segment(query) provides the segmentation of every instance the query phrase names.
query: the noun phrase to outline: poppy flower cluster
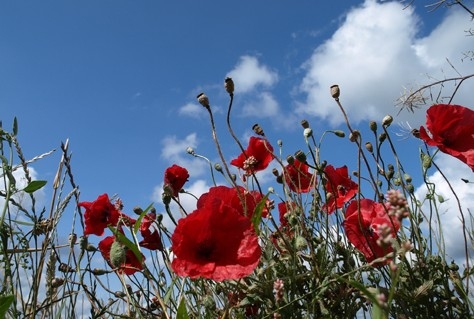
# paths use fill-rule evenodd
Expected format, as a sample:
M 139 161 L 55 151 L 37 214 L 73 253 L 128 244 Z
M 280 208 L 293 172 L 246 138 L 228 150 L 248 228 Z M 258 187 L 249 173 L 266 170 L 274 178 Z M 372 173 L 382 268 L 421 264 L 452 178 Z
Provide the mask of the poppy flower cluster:
M 80 202 L 79 206 L 85 208 L 84 218 L 85 222 L 85 226 L 84 235 L 91 235 L 104 236 L 105 228 L 110 227 L 115 228 L 117 232 L 124 233 L 123 228 L 134 226 L 137 221 L 123 213 L 119 209 L 119 205 L 112 204 L 107 194 L 101 194 L 95 201 L 89 202 Z M 119 273 L 130 275 L 138 271 L 143 269 L 142 262 L 145 258 L 142 254 L 140 258 L 122 242 L 116 235 L 103 238 L 98 245 L 99 250 L 107 263 Z M 151 212 L 143 216 L 139 228 L 140 233 L 143 238 L 139 243 L 140 247 L 152 250 L 163 250 L 160 233 L 152 225 L 156 219 L 156 212 Z
M 267 140 L 259 137 L 251 136 L 249 142 L 247 149 L 236 158 L 231 160 L 230 164 L 244 170 L 247 175 L 251 175 L 268 167 L 268 166 L 273 159 L 273 148 Z
M 206 278 L 218 281 L 238 279 L 249 275 L 257 266 L 260 260 L 261 252 L 257 236 L 247 212 L 251 210 L 255 203 L 252 199 L 247 201 L 247 205 L 234 204 L 240 190 L 223 186 L 209 188 L 209 192 L 201 196 L 197 204 L 197 209 L 184 218 L 180 219 L 171 238 L 173 255 L 172 268 L 174 272 L 180 276 L 186 276 L 192 278 Z M 240 196 L 245 196 L 242 192 Z
M 188 179 L 189 178 L 189 174 L 186 168 L 174 164 L 166 169 L 164 175 L 164 189 L 169 189 L 172 196 L 177 197 L 179 192 L 182 188 Z
M 450 155 L 460 160 L 469 166 L 474 172 L 474 110 L 458 105 L 436 104 L 427 109 L 426 122 L 426 129 L 422 125 L 419 130 L 419 137 L 429 145 L 438 147 L 440 151 Z
M 348 170 L 347 166 L 343 166 L 338 168 L 334 168 L 331 164 L 325 167 L 324 172 L 326 181 L 325 186 L 325 190 L 328 195 L 327 203 L 322 208 L 324 212 L 330 214 L 336 210 L 341 208 L 353 198 L 357 194 L 358 190 L 358 184 L 351 180 L 348 174 Z
M 343 224 L 347 238 L 365 257 L 367 262 L 371 262 L 379 258 L 386 257 L 389 253 L 393 252 L 392 242 L 400 228 L 400 222 L 396 217 L 389 215 L 390 207 L 389 203 L 382 204 L 369 199 L 361 199 L 360 201 L 354 200 L 346 207 L 345 218 Z M 383 262 L 378 262 L 373 266 L 381 266 L 386 264 L 391 260 L 388 258 Z

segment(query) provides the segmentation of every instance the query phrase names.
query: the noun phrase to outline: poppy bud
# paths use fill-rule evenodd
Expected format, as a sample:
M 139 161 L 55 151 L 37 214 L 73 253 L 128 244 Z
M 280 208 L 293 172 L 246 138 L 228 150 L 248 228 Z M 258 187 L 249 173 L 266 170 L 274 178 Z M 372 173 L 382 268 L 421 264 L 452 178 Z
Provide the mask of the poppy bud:
M 211 107 L 210 106 L 208 97 L 203 93 L 201 93 L 197 95 L 198 102 L 203 106 L 207 108 Z
M 372 143 L 368 142 L 366 142 L 365 145 L 365 147 L 367 150 L 368 151 L 371 153 L 373 152 L 373 148 Z
M 115 293 L 114 291 L 114 296 L 118 298 L 123 298 L 127 295 L 122 291 L 116 291 Z
M 408 174 L 405 173 L 404 176 L 404 178 L 407 183 L 411 183 L 412 181 L 412 177 Z
M 58 269 L 59 271 L 64 273 L 71 272 L 75 272 L 74 269 L 67 264 L 63 263 L 61 263 L 58 267 Z
M 418 129 L 413 129 L 411 132 L 412 135 L 416 138 L 420 138 L 420 133 Z
M 258 123 L 256 124 L 254 124 L 252 128 L 254 132 L 258 135 L 263 136 L 265 135 L 263 131 L 263 130 Z
M 349 136 L 349 140 L 352 142 L 354 142 L 358 140 L 360 136 L 360 132 L 357 130 L 355 130 L 351 132 Z
M 382 125 L 387 126 L 387 127 L 390 126 L 391 122 L 392 124 L 393 118 L 393 117 L 389 115 L 388 115 L 384 117 L 382 121 Z
M 234 83 L 232 79 L 233 78 L 227 77 L 226 76 L 224 86 L 226 90 L 229 94 L 229 95 L 233 95 L 234 89 Z
M 340 130 L 337 130 L 332 132 L 337 136 L 342 138 L 345 137 L 345 133 L 344 132 Z
M 64 284 L 64 279 L 62 278 L 55 278 L 51 281 L 51 285 L 53 288 L 57 288 Z
M 302 127 L 305 129 L 309 128 L 309 122 L 305 119 L 304 118 L 301 122 Z
M 116 240 L 114 240 L 111 246 L 110 251 L 110 262 L 114 267 L 118 267 L 122 265 L 123 265 L 126 260 L 126 247 L 121 243 Z
M 313 134 L 313 132 L 311 128 L 305 128 L 303 134 L 304 132 L 304 137 L 307 138 L 312 136 Z
M 377 130 L 377 123 L 374 121 L 370 121 L 369 126 L 371 130 L 371 131 L 376 132 Z
M 143 209 L 137 206 L 133 208 L 133 212 L 137 215 L 141 215 L 143 213 Z
M 413 184 L 408 184 L 406 185 L 406 189 L 407 189 L 409 193 L 413 194 L 414 192 L 414 188 Z
M 95 269 L 91 270 L 92 273 L 97 276 L 103 275 L 108 273 L 108 271 L 104 269 L 98 268 L 93 268 Z
M 383 132 L 379 135 L 378 139 L 380 143 L 384 142 L 387 137 L 387 134 L 384 132 Z
M 218 163 L 217 162 L 214 166 L 215 170 L 221 173 L 223 173 L 223 171 L 222 166 Z
M 80 236 L 79 239 L 79 246 L 81 250 L 85 250 L 87 249 L 88 241 L 87 236 Z
M 340 90 L 338 85 L 332 85 L 330 88 L 331 95 L 334 99 L 338 100 L 338 99 L 340 95 Z
M 292 155 L 288 155 L 286 159 L 288 163 L 288 164 L 293 165 L 294 163 L 294 157 Z
M 305 153 L 303 151 L 299 150 L 295 153 L 295 157 L 299 162 L 304 163 L 305 163 L 307 158 Z

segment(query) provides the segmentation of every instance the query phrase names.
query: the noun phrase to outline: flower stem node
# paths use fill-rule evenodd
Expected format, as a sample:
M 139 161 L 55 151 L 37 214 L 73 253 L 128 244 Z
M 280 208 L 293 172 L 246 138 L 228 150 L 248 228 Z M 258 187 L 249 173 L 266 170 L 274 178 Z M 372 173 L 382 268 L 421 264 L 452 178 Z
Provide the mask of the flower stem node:
M 340 89 L 338 85 L 332 85 L 330 88 L 331 95 L 334 99 L 338 100 L 340 95 Z
M 201 93 L 197 95 L 198 102 L 203 106 L 207 108 L 211 107 L 210 106 L 208 97 L 203 93 Z
M 313 134 L 313 132 L 311 128 L 305 128 L 303 133 L 305 138 L 308 138 L 312 136 Z
M 231 77 L 226 77 L 224 82 L 224 86 L 227 92 L 232 96 L 234 91 L 234 83 Z

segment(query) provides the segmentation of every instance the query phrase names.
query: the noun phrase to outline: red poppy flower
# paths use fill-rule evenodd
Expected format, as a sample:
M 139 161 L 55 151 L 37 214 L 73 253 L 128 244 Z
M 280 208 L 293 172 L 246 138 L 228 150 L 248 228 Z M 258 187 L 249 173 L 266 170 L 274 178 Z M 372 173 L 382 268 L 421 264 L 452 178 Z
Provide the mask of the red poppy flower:
M 163 250 L 163 246 L 160 235 L 157 229 L 155 228 L 151 232 L 150 227 L 152 226 L 153 222 L 156 218 L 156 213 L 149 213 L 144 216 L 140 225 L 139 229 L 142 236 L 143 240 L 139 242 L 140 247 L 146 248 L 150 250 Z
M 268 141 L 262 138 L 251 136 L 249 142 L 249 144 L 245 152 L 245 153 L 240 154 L 237 158 L 232 160 L 230 164 L 242 169 L 246 171 L 246 174 L 250 175 L 256 172 L 263 170 L 268 167 L 269 163 L 273 160 L 273 148 Z
M 422 126 L 419 130 L 420 136 L 429 146 L 437 146 L 441 151 L 459 159 L 465 163 L 474 171 L 474 111 L 468 108 L 458 105 L 437 104 L 430 107 L 427 111 L 426 126 L 430 134 L 429 136 L 427 130 Z
M 78 206 L 84 207 L 86 210 L 84 214 L 85 224 L 85 229 L 84 234 L 87 235 L 94 234 L 101 237 L 104 233 L 104 229 L 109 225 L 116 225 L 118 221 L 121 214 L 110 201 L 107 194 L 101 194 L 95 201 L 91 202 L 80 202 Z
M 395 238 L 400 226 L 400 222 L 395 218 L 391 218 L 388 214 L 388 204 L 381 204 L 369 199 L 362 199 L 359 201 L 355 200 L 350 203 L 346 209 L 345 218 L 343 225 L 348 239 L 365 257 L 368 262 L 372 262 L 374 260 L 385 256 L 394 250 L 390 243 L 391 238 Z M 374 266 L 381 266 L 389 262 L 387 259 L 386 263 L 379 263 Z
M 260 192 L 256 191 L 246 191 L 243 187 L 239 186 L 236 188 L 231 188 L 224 186 L 218 186 L 216 187 L 211 187 L 208 193 L 203 194 L 198 200 L 197 205 L 198 209 L 206 205 L 206 204 L 209 199 L 212 200 L 217 197 L 221 199 L 226 202 L 235 209 L 241 214 L 250 218 L 252 217 L 255 211 L 256 206 L 260 203 L 263 198 L 263 196 Z M 265 206 L 262 212 L 262 217 L 267 217 L 268 213 L 268 208 Z M 245 202 L 242 204 L 241 197 Z
M 348 202 L 357 194 L 358 190 L 358 185 L 349 178 L 347 166 L 343 166 L 335 169 L 332 165 L 326 166 L 324 171 L 326 180 L 325 189 L 328 194 L 330 193 L 332 195 L 328 198 L 328 202 L 323 206 L 323 211 L 325 211 L 329 214 L 333 212 L 337 209 L 342 208 L 344 204 Z
M 116 267 L 118 273 L 123 273 L 127 275 L 131 275 L 138 271 L 143 269 L 142 265 L 136 256 L 132 251 L 122 244 L 118 242 L 114 236 L 108 236 L 99 242 L 98 248 L 104 258 L 111 267 L 115 269 Z M 142 256 L 144 261 L 145 256 Z
M 284 174 L 284 178 L 286 183 L 290 189 L 294 192 L 301 193 L 305 193 L 309 192 L 312 187 L 313 183 L 313 174 L 309 172 L 309 166 L 306 164 L 295 159 L 293 164 L 289 164 L 285 166 Z
M 164 177 L 164 188 L 170 188 L 171 192 L 174 197 L 177 197 L 179 192 L 182 188 L 188 179 L 189 178 L 189 174 L 186 168 L 174 164 L 173 166 L 169 167 L 165 170 Z
M 261 254 L 258 238 L 252 226 L 250 219 L 242 215 L 239 208 L 235 208 L 228 202 L 214 194 L 208 197 L 196 210 L 184 218 L 179 220 L 171 239 L 174 256 L 172 263 L 172 268 L 177 275 L 193 278 L 202 277 L 218 281 L 239 279 L 248 275 L 255 269 L 259 262 Z
M 285 216 L 288 212 L 288 211 L 296 208 L 297 207 L 296 203 L 287 201 L 288 202 L 281 202 L 278 204 L 279 218 L 280 224 L 283 228 L 284 227 L 288 226 L 288 220 L 286 216 Z

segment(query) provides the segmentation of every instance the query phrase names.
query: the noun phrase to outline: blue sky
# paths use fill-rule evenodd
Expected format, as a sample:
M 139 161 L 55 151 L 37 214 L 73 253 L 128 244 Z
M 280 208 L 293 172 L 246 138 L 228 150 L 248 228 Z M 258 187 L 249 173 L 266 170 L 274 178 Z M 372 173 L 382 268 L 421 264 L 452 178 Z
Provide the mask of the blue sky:
M 245 145 L 253 124 L 260 123 L 275 147 L 278 139 L 283 140 L 285 156 L 305 147 L 299 122 L 306 117 L 317 134 L 329 129 L 345 129 L 340 113 L 329 95 L 329 86 L 337 82 L 342 88 L 341 100 L 355 126 L 371 119 L 379 121 L 387 114 L 397 115 L 396 101 L 404 91 L 438 79 L 457 75 L 447 60 L 463 75 L 474 73 L 473 62 L 463 58 L 463 53 L 472 50 L 473 37 L 467 38 L 465 31 L 473 26 L 468 14 L 455 8 L 441 8 L 431 13 L 425 6 L 431 1 L 417 1 L 408 9 L 396 1 L 300 1 L 296 4 L 282 1 L 242 1 L 232 4 L 216 1 L 118 1 L 0 1 L 0 119 L 8 130 L 14 117 L 19 118 L 20 138 L 26 157 L 31 158 L 57 147 L 69 137 L 74 175 L 84 201 L 92 200 L 102 193 L 117 194 L 124 200 L 126 213 L 134 206 L 146 207 L 152 201 L 160 211 L 160 196 L 164 169 L 175 163 L 187 167 L 192 175 L 186 189 L 197 194 L 204 192 L 210 185 L 206 164 L 189 156 L 184 150 L 190 145 L 214 162 L 218 160 L 211 137 L 207 113 L 196 101 L 196 95 L 203 90 L 209 96 L 216 118 L 219 137 L 229 160 L 238 155 L 239 149 L 231 140 L 224 124 L 228 98 L 223 88 L 224 77 L 233 76 L 236 88 L 233 112 L 234 129 Z M 325 141 L 322 156 L 335 166 L 349 165 L 349 171 L 354 170 L 351 154 L 357 154 L 351 142 L 330 136 Z M 38 178 L 52 181 L 61 154 L 57 153 L 33 165 Z M 424 109 L 413 114 L 403 111 L 394 121 L 416 127 L 423 123 Z M 472 84 L 466 83 L 457 94 L 454 103 L 472 107 Z M 407 156 L 416 156 L 420 142 L 412 139 L 399 141 Z M 441 97 L 451 95 L 454 87 L 451 82 L 444 88 Z M 461 163 L 448 162 L 457 167 L 452 174 L 466 173 Z M 472 199 L 472 188 L 462 192 Z M 471 199 L 467 207 L 474 207 Z

